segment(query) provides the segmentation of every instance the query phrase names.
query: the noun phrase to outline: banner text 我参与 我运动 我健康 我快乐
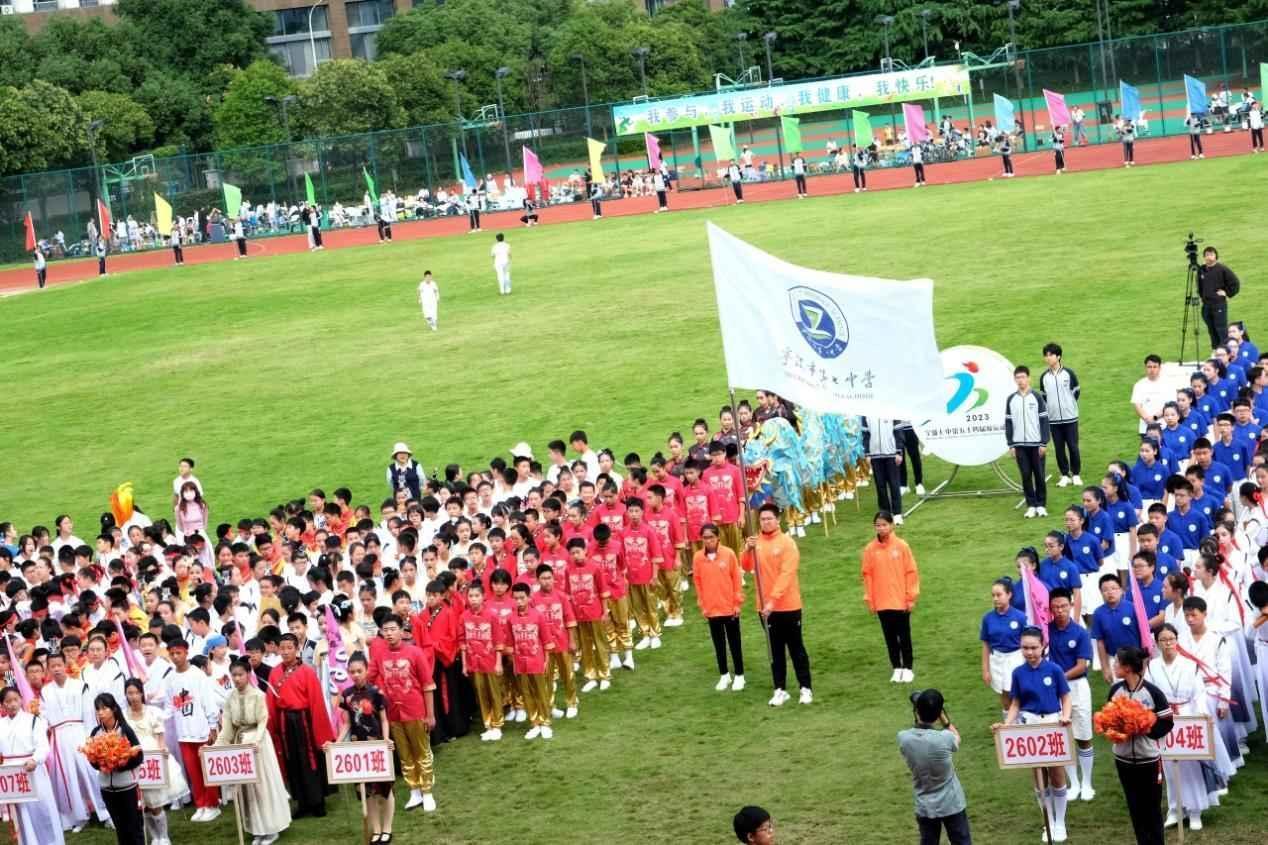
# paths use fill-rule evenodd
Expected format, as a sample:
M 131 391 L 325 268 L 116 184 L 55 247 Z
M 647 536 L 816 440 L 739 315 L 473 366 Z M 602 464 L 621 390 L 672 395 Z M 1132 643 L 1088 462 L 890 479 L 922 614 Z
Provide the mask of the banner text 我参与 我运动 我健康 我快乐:
M 624 135 L 810 113 L 947 97 L 963 96 L 969 89 L 969 71 L 964 65 L 948 65 L 886 73 L 862 75 L 796 83 L 614 106 L 613 115 L 618 134 Z

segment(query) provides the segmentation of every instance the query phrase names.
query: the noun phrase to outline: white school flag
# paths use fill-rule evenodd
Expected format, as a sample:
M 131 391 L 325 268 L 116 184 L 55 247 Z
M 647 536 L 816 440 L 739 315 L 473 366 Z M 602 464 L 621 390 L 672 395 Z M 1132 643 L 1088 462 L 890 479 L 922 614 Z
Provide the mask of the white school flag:
M 795 266 L 765 253 L 709 223 L 708 234 L 729 385 L 733 388 L 766 389 L 820 412 L 921 420 L 945 412 L 944 375 L 933 328 L 932 280 L 898 281 L 838 274 Z

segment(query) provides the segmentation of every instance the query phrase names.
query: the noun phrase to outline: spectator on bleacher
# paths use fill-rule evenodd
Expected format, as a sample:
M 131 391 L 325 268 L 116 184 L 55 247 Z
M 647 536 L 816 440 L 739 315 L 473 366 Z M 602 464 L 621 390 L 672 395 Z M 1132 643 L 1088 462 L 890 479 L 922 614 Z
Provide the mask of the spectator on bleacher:
M 1085 112 L 1077 105 L 1070 112 L 1071 120 L 1073 127 L 1073 137 L 1070 144 L 1077 146 L 1082 138 L 1082 145 L 1088 145 L 1088 139 L 1084 129 Z

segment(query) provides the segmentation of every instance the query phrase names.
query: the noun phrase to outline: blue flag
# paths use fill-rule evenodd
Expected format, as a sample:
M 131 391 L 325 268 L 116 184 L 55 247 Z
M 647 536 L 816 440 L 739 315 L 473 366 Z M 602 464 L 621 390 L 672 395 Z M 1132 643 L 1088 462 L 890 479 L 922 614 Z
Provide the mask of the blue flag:
M 1010 100 L 998 94 L 994 94 L 993 96 L 996 125 L 999 130 L 1006 133 L 1011 133 L 1015 124 L 1015 111 L 1014 106 Z
M 477 181 L 471 169 L 468 161 L 465 155 L 460 153 L 460 163 L 462 179 L 466 187 L 474 190 L 477 186 Z
M 1141 114 L 1141 108 L 1139 92 L 1137 88 L 1125 82 L 1120 80 L 1120 103 L 1121 113 L 1124 118 L 1134 122 L 1139 121 Z
M 1209 110 L 1205 84 L 1201 80 L 1185 74 L 1184 78 L 1187 101 L 1187 111 L 1191 114 L 1205 115 Z

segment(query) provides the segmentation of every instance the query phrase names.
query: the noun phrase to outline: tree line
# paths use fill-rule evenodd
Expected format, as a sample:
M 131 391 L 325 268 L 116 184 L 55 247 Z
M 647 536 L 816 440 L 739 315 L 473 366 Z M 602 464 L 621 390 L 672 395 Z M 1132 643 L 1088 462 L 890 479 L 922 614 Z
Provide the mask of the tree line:
M 964 0 L 741 0 L 723 12 L 709 13 L 705 0 L 680 0 L 649 17 L 628 0 L 430 0 L 388 20 L 377 36 L 378 61 L 338 60 L 323 63 L 309 79 L 291 79 L 267 51 L 273 19 L 240 1 L 192 4 L 179 0 L 117 0 L 115 24 L 55 14 L 37 35 L 29 35 L 16 15 L 0 18 L 0 176 L 87 164 L 93 158 L 115 162 L 146 151 L 158 156 L 441 123 L 498 100 L 498 81 L 507 114 L 570 106 L 626 100 L 644 91 L 655 96 L 710 89 L 717 71 L 736 78 L 746 66 L 766 64 L 765 32 L 777 34 L 770 46 L 774 75 L 789 79 L 844 73 L 879 66 L 887 33 L 891 56 L 913 64 L 928 53 L 946 60 L 962 49 L 987 54 L 1011 38 L 1007 4 Z M 1268 18 L 1268 0 L 1196 0 L 1023 0 L 1012 16 L 1017 45 L 1026 49 L 1097 40 L 1097 2 L 1107 6 L 1109 32 L 1117 37 Z M 647 47 L 642 69 L 633 51 Z M 465 72 L 459 83 L 446 75 L 458 68 Z M 284 123 L 278 106 L 285 99 L 289 106 Z

